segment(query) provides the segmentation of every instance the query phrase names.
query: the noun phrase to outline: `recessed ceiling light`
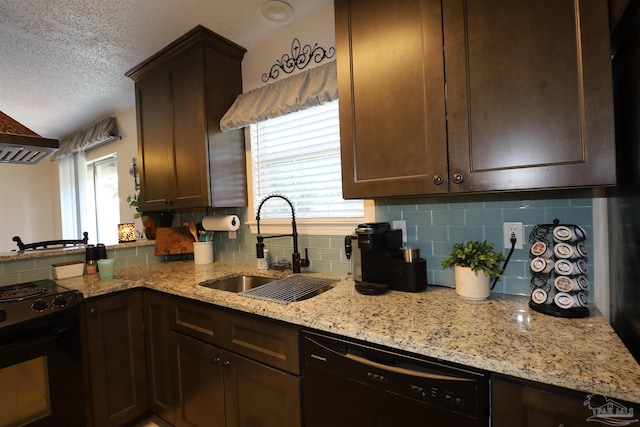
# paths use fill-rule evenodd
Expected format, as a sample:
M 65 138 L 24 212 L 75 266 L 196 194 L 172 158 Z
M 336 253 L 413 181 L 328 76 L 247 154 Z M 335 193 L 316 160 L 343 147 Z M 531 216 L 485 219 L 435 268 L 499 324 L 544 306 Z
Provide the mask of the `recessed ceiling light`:
M 276 23 L 280 25 L 285 25 L 292 21 L 294 15 L 294 11 L 292 6 L 284 1 L 278 0 L 270 0 L 263 3 L 260 9 L 262 15 L 268 20 L 272 22 Z

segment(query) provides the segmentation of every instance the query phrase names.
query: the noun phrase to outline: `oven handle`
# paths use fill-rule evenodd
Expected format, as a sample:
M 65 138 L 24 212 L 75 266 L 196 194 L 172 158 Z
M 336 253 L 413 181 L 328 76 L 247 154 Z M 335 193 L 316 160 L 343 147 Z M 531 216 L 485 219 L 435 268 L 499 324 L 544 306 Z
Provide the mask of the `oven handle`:
M 365 357 L 355 354 L 350 350 L 348 350 L 344 357 L 358 363 L 366 365 L 375 368 L 399 374 L 429 379 L 433 379 L 449 381 L 473 381 L 475 380 L 462 377 L 444 375 L 424 372 L 412 369 L 405 368 L 387 365 L 385 364 L 373 361 Z

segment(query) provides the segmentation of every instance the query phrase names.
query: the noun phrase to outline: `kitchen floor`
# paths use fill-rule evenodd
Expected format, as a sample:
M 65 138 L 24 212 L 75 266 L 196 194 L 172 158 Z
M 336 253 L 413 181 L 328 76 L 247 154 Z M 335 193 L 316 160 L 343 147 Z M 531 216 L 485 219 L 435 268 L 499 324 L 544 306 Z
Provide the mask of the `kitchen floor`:
M 134 427 L 173 427 L 172 425 L 166 422 L 160 418 L 156 416 L 153 416 L 135 425 Z

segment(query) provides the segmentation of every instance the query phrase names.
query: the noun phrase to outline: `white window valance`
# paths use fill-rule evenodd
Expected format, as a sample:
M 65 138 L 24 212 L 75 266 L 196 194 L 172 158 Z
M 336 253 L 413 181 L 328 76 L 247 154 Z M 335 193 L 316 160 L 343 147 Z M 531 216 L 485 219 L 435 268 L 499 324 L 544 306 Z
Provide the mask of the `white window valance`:
M 270 84 L 250 91 L 239 96 L 221 120 L 220 127 L 222 131 L 237 129 L 268 119 L 277 117 L 318 105 L 338 99 L 336 68 L 335 60 Z
M 55 161 L 81 151 L 88 151 L 113 140 L 119 138 L 114 132 L 116 121 L 115 117 L 107 117 L 83 129 L 60 139 L 60 147 L 51 160 Z

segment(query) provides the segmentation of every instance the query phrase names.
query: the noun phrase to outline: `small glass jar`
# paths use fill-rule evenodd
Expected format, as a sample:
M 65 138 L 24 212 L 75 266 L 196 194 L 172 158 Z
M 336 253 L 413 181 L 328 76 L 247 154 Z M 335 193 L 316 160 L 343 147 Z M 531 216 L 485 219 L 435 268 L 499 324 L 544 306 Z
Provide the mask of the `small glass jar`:
M 91 259 L 87 261 L 86 266 L 86 271 L 88 275 L 97 273 L 97 260 Z

